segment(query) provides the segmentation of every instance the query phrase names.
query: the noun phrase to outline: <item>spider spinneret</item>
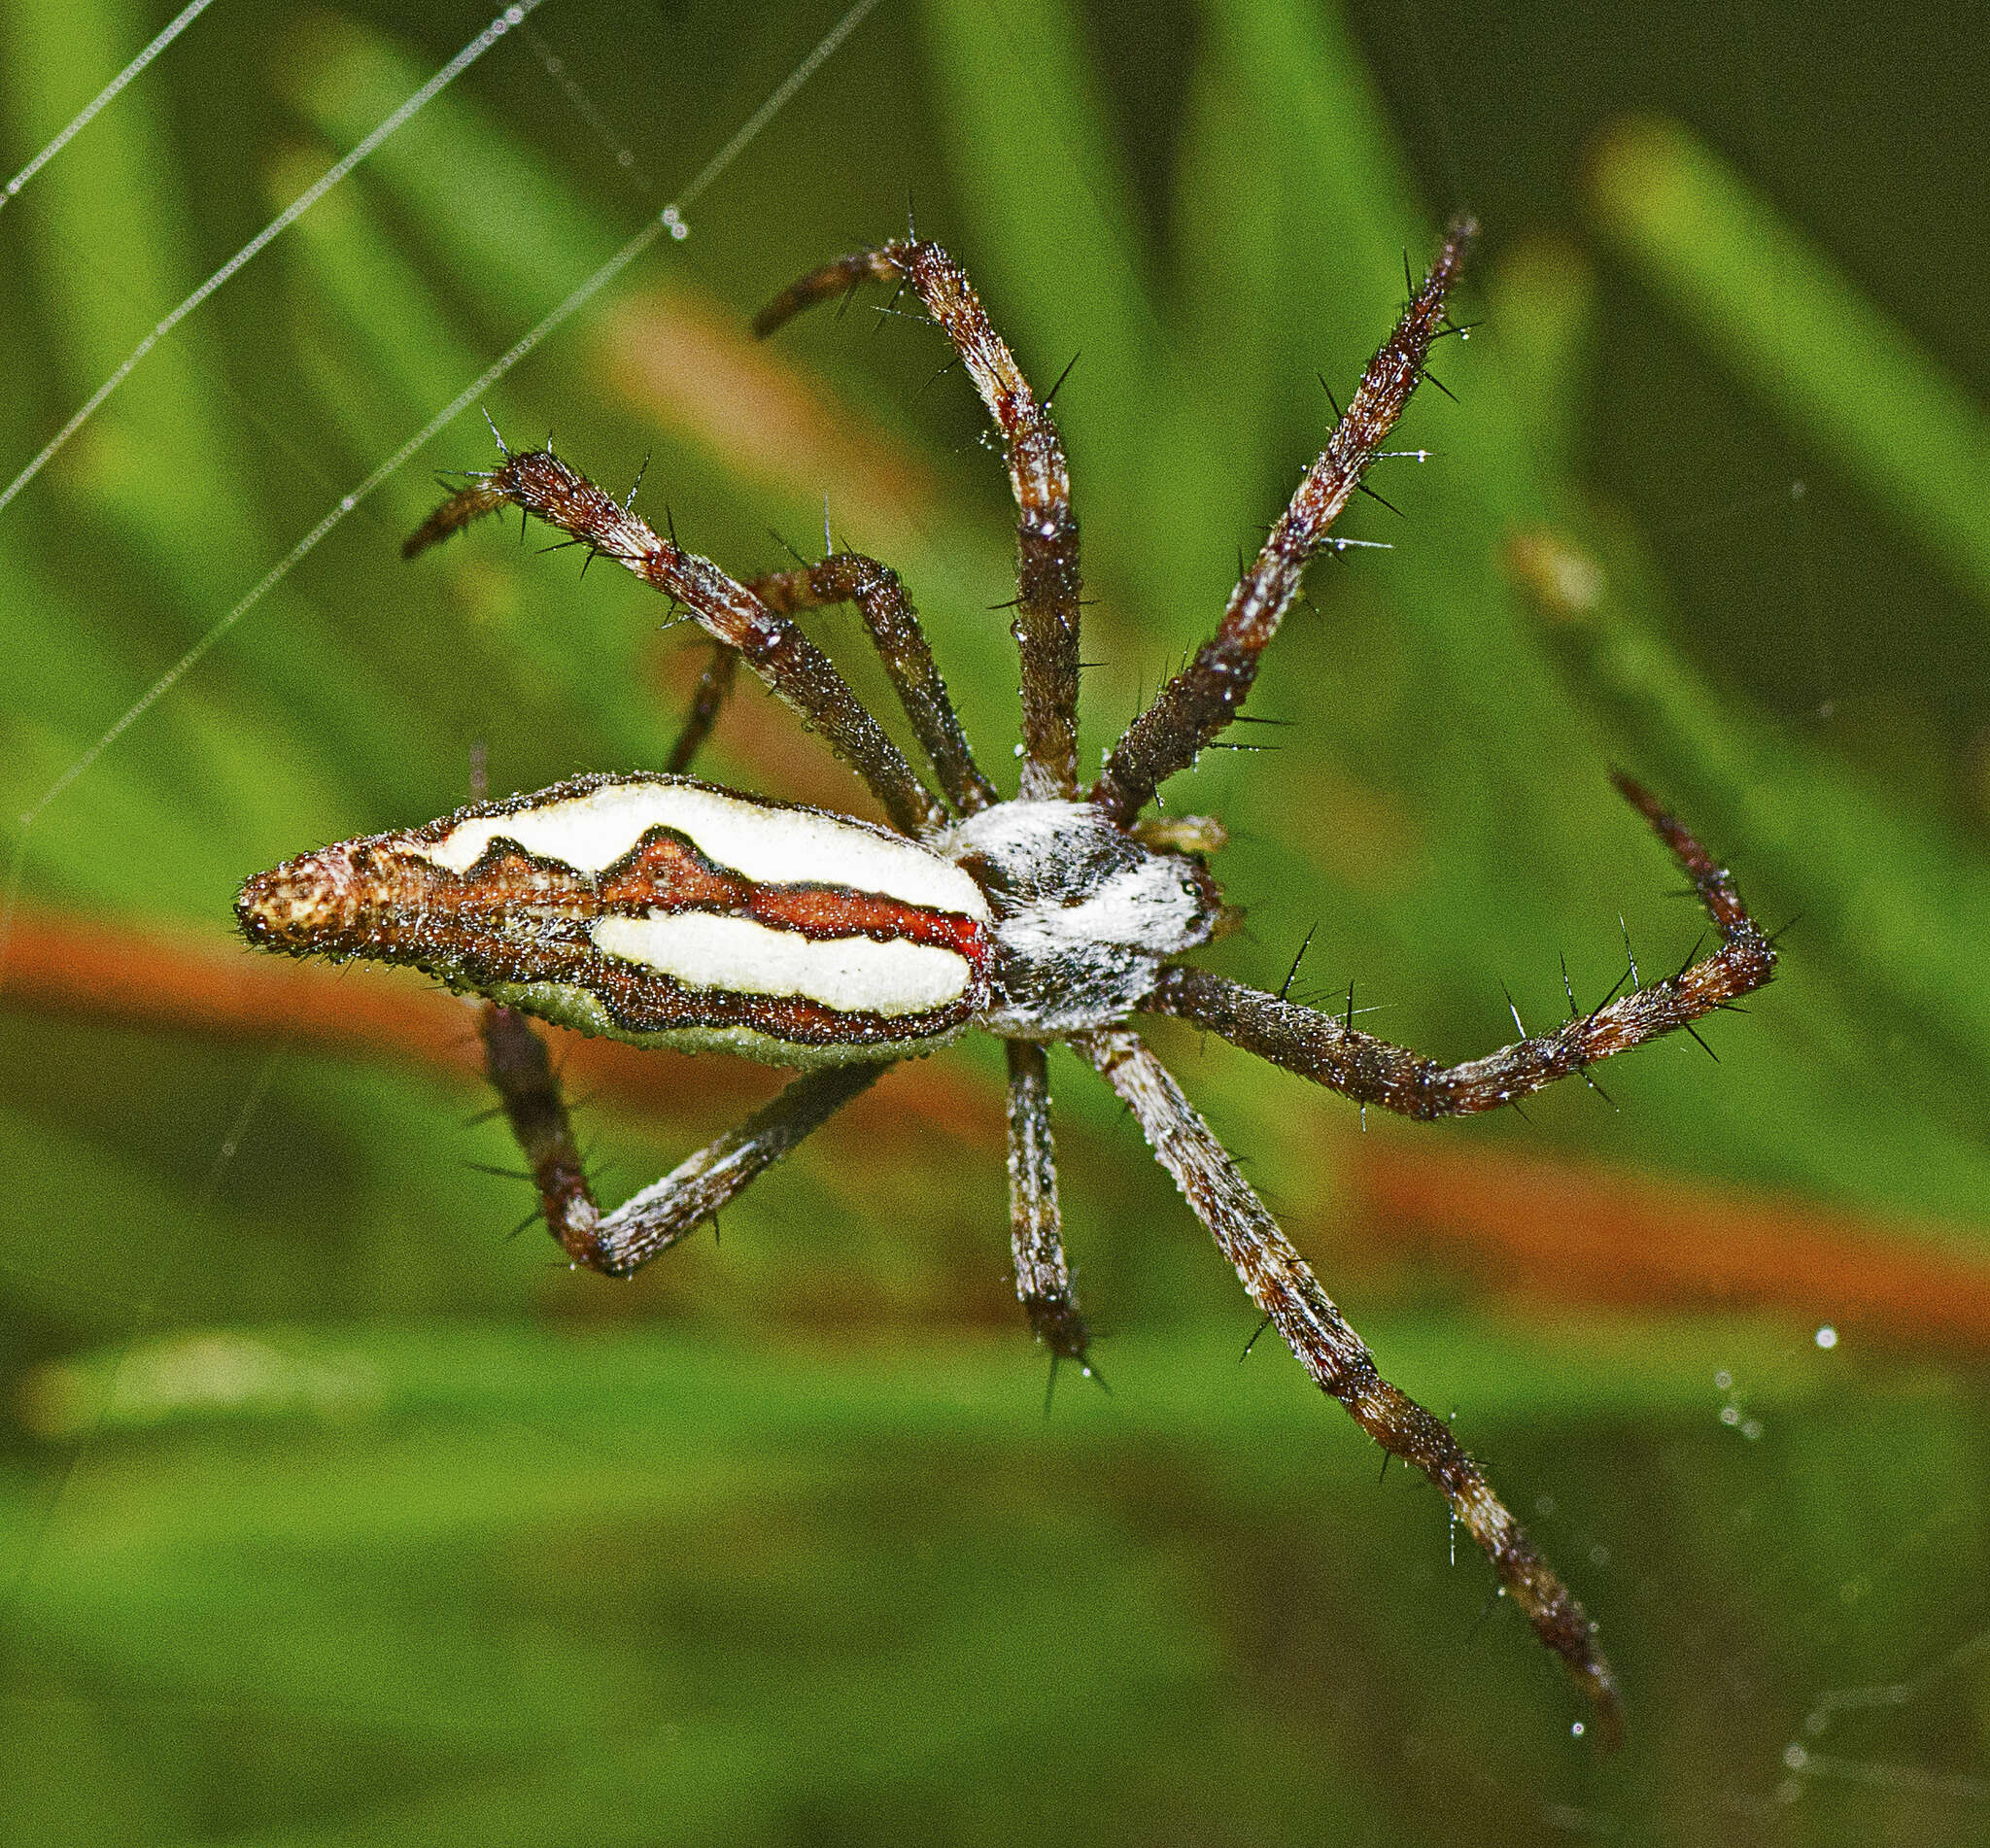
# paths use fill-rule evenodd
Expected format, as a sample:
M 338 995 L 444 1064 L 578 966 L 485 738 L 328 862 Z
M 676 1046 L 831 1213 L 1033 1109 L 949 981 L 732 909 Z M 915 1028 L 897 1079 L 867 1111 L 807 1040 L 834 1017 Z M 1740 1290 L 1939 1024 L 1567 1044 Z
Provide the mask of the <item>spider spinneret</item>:
M 1080 547 L 1060 436 L 956 263 L 939 245 L 909 239 L 848 257 L 800 279 L 755 321 L 759 334 L 873 278 L 909 289 L 954 346 L 998 429 L 1018 512 L 1014 631 L 1023 670 L 1019 794 L 1004 801 L 975 762 L 906 592 L 890 568 L 854 553 L 742 582 L 678 546 L 549 451 L 511 453 L 442 503 L 405 546 L 410 556 L 499 507 L 516 506 L 672 597 L 711 636 L 714 652 L 669 764 L 658 774 L 583 776 L 536 794 L 479 803 L 424 827 L 333 845 L 249 879 L 236 909 L 249 940 L 278 951 L 405 962 L 479 997 L 487 1071 L 537 1183 L 548 1227 L 577 1265 L 625 1276 L 702 1224 L 889 1066 L 980 1025 L 1008 1045 L 1011 1223 L 1019 1299 L 1051 1355 L 1086 1365 L 1087 1337 L 1062 1250 L 1045 1043 L 1065 1042 L 1114 1088 L 1261 1311 L 1318 1383 L 1376 1440 L 1435 1483 L 1529 1622 L 1592 1700 L 1606 1744 L 1621 1732 L 1620 1695 L 1592 1624 L 1446 1424 L 1394 1386 L 1131 1022 L 1141 1012 L 1177 1015 L 1351 1098 L 1424 1118 L 1492 1110 L 1707 1013 L 1770 979 L 1776 957 L 1723 867 L 1640 786 L 1616 779 L 1687 874 L 1721 941 L 1669 978 L 1616 991 L 1595 1009 L 1477 1060 L 1446 1068 L 1313 1010 L 1178 962 L 1232 921 L 1202 857 L 1223 844 L 1218 822 L 1141 817 L 1156 791 L 1236 718 L 1302 576 L 1420 382 L 1474 227 L 1458 221 L 1236 590 L 1210 638 L 1127 729 L 1088 791 L 1076 772 Z M 546 1046 L 528 1015 L 641 1044 L 736 1052 L 800 1070 L 772 1102 L 609 1214 L 595 1203 Z M 891 828 L 700 784 L 684 775 L 743 662 L 843 756 L 883 806 Z M 793 615 L 842 600 L 856 604 L 939 788 L 929 788 Z

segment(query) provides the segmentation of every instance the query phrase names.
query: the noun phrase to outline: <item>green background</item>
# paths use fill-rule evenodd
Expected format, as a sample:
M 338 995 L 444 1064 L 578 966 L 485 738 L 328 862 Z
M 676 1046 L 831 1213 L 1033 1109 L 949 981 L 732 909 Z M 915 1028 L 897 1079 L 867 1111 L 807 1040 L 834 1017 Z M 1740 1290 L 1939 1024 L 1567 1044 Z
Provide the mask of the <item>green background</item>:
M 1489 232 L 1438 369 L 1457 400 L 1421 394 L 1350 535 L 1390 543 L 1318 565 L 1254 695 L 1270 749 L 1212 754 L 1168 796 L 1234 836 L 1217 866 L 1252 927 L 1205 959 L 1274 987 L 1310 929 L 1298 993 L 1324 1000 L 1355 979 L 1366 1025 L 1458 1058 L 1595 999 L 1622 968 L 1620 922 L 1647 969 L 1677 966 L 1698 925 L 1604 771 L 1623 764 L 1699 829 L 1769 926 L 1795 919 L 1782 976 L 1743 1018 L 1599 1074 L 1609 1099 L 1565 1085 L 1527 1115 L 1433 1129 L 1372 1122 L 1188 1034 L 1155 1038 L 1388 1372 L 1445 1414 L 1603 1626 L 1631 1737 L 1608 1760 L 1569 1692 L 1420 1483 L 1261 1344 L 1242 1367 L 1254 1317 L 1127 1122 L 1084 1072 L 1054 1055 L 1067 1232 L 1112 1392 L 1044 1387 L 1006 1276 L 998 1059 L 985 1044 L 893 1076 L 699 1240 L 628 1287 L 551 1263 L 483 1098 L 413 1049 L 41 980 L 102 932 L 156 932 L 159 978 L 181 955 L 229 969 L 228 900 L 248 873 L 325 840 L 441 812 L 463 799 L 475 745 L 497 790 L 659 760 L 694 648 L 639 587 L 489 529 L 411 567 L 397 561 L 441 470 L 479 465 L 489 435 L 473 411 L 392 478 L 50 801 L 70 767 L 351 490 L 704 165 L 837 16 L 551 0 L 163 342 L 0 519 L 0 810 L 16 929 L 0 967 L 0 1828 L 32 1842 L 1848 1840 L 1990 1837 L 1990 1591 L 1985 1591 L 1990 518 L 1980 198 L 1985 34 L 1973 13 L 885 1 L 666 238 L 510 374 L 485 407 L 618 485 L 650 457 L 643 504 L 741 574 L 805 551 L 829 495 L 838 538 L 890 557 L 998 776 L 1013 735 L 1009 511 L 977 408 L 935 335 L 859 305 L 790 328 L 764 354 L 733 340 L 793 275 L 903 225 L 909 198 L 1057 402 L 1087 542 L 1086 761 L 1205 632 L 1454 208 Z M 0 211 L 0 475 L 11 475 L 169 309 L 482 27 L 476 8 L 233 9 L 223 0 Z M 2 11 L 0 167 L 17 171 L 165 20 L 105 0 Z M 604 1192 L 643 1184 L 766 1094 L 772 1075 L 672 1064 L 639 1105 L 611 1084 L 583 1111 Z M 754 690 L 721 730 L 708 773 L 776 795 L 859 803 L 855 784 Z M 1566 1181 L 1657 1209 L 1610 1265 L 1569 1269 L 1555 1241 Z M 1378 1176 L 1445 1191 L 1450 1217 L 1396 1219 Z M 1515 560 L 1577 561 L 1575 598 L 1542 594 Z M 847 612 L 815 632 L 875 696 Z M 1542 1187 L 1537 1215 L 1490 1204 L 1516 1173 Z

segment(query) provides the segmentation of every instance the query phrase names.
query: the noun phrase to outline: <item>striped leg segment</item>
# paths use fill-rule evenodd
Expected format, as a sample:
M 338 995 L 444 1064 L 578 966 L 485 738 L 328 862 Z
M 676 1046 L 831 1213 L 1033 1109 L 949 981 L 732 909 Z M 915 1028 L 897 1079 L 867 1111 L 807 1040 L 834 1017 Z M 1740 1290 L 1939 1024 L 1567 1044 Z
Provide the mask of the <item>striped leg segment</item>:
M 1073 1358 L 1086 1373 L 1087 1327 L 1077 1310 L 1061 1238 L 1046 1052 L 1039 1042 L 1006 1042 L 1010 1078 L 1008 1101 L 1009 1167 L 1012 1239 L 1017 1293 L 1035 1333 L 1056 1359 Z
M 961 266 L 943 248 L 930 242 L 899 241 L 830 263 L 796 282 L 755 318 L 754 331 L 763 338 L 810 306 L 842 296 L 866 280 L 904 281 L 956 348 L 1004 442 L 1008 471 L 1018 511 L 1018 591 L 1013 627 L 1021 654 L 1024 761 L 1021 793 L 1025 799 L 1069 798 L 1077 793 L 1076 720 L 1080 658 L 1080 541 L 1062 443 L 1046 403 L 1039 402 L 1009 348 L 996 333 Z
M 946 811 L 918 779 L 908 761 L 861 703 L 836 667 L 787 616 L 777 613 L 709 561 L 685 552 L 549 451 L 504 454 L 498 466 L 445 501 L 403 545 L 409 558 L 500 507 L 514 505 L 561 530 L 682 603 L 714 639 L 738 650 L 768 686 L 830 742 L 867 783 L 900 831 L 914 836 L 945 825 Z
M 1481 1467 L 1456 1443 L 1449 1426 L 1383 1378 L 1371 1354 L 1164 1068 L 1133 1032 L 1109 1029 L 1074 1041 L 1134 1113 L 1154 1152 L 1235 1269 L 1258 1310 L 1268 1317 L 1321 1388 L 1338 1400 L 1377 1443 L 1425 1473 L 1486 1554 L 1501 1585 L 1591 1699 L 1606 1745 L 1622 1735 L 1622 1708 L 1614 1676 L 1599 1648 L 1595 1626 L 1492 1489 Z
M 756 577 L 746 587 L 770 608 L 782 614 L 847 601 L 856 604 L 913 731 L 950 803 L 963 814 L 973 813 L 998 800 L 995 790 L 977 766 L 914 610 L 895 571 L 874 560 L 859 554 L 833 554 L 812 566 Z
M 1260 657 L 1298 593 L 1306 565 L 1327 542 L 1327 533 L 1403 411 L 1423 375 L 1430 345 L 1445 326 L 1445 298 L 1458 278 L 1475 227 L 1468 220 L 1453 223 L 1435 262 L 1387 342 L 1371 360 L 1337 427 L 1231 597 L 1214 636 L 1131 725 L 1113 751 L 1090 798 L 1119 826 L 1129 826 L 1165 779 L 1189 767 L 1204 747 L 1233 721 L 1254 682 Z
M 1257 1055 L 1355 1100 L 1423 1119 L 1482 1112 L 1512 1102 L 1669 1031 L 1693 1031 L 1692 1023 L 1770 981 L 1774 973 L 1776 949 L 1744 907 L 1732 876 L 1650 793 L 1620 773 L 1616 785 L 1654 828 L 1688 876 L 1721 938 L 1721 948 L 1665 978 L 1614 995 L 1588 1012 L 1575 1014 L 1552 1033 L 1516 1042 L 1483 1058 L 1448 1067 L 1354 1028 L 1351 1020 L 1298 1006 L 1195 969 L 1178 966 L 1164 971 L 1145 1009 L 1189 1020 Z

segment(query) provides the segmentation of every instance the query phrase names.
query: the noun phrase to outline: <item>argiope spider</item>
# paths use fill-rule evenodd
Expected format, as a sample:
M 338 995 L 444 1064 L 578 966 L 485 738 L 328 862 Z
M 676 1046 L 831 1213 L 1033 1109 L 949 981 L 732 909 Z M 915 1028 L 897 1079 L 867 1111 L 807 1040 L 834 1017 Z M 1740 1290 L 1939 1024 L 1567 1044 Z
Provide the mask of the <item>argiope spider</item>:
M 1085 1365 L 1087 1342 L 1061 1244 L 1045 1046 L 1063 1041 L 1116 1092 L 1254 1300 L 1313 1377 L 1376 1441 L 1430 1477 L 1536 1630 L 1592 1698 L 1606 1740 L 1621 1727 L 1617 1689 L 1590 1621 L 1442 1421 L 1392 1386 L 1131 1021 L 1142 1011 L 1182 1017 L 1350 1097 L 1424 1119 L 1493 1109 L 1706 1013 L 1770 979 L 1775 958 L 1724 869 L 1636 783 L 1616 779 L 1690 877 L 1721 944 L 1669 978 L 1617 993 L 1554 1031 L 1447 1069 L 1321 1012 L 1178 962 L 1232 918 L 1203 861 L 1224 838 L 1212 820 L 1142 820 L 1148 803 L 1237 716 L 1303 574 L 1418 385 L 1474 227 L 1457 222 L 1206 643 L 1126 730 L 1088 791 L 1077 773 L 1080 546 L 1060 436 L 955 261 L 938 245 L 909 238 L 831 263 L 792 285 L 755 323 L 760 333 L 872 278 L 909 288 L 959 353 L 1001 435 L 1019 518 L 1014 633 L 1020 649 L 1023 748 L 1019 794 L 1005 800 L 977 766 L 900 580 L 876 561 L 846 553 L 743 584 L 676 545 L 549 452 L 510 453 L 449 498 L 406 543 L 410 556 L 500 506 L 518 506 L 673 598 L 714 637 L 715 652 L 665 773 L 584 776 L 536 794 L 478 803 L 424 827 L 330 845 L 249 880 L 236 908 L 250 941 L 278 950 L 408 963 L 481 997 L 488 1072 L 535 1176 L 547 1223 L 575 1264 L 625 1276 L 693 1231 L 892 1064 L 979 1026 L 1005 1040 L 1009 1070 L 1009 1172 L 1017 1294 L 1051 1355 Z M 802 1070 L 772 1102 L 612 1213 L 600 1213 L 587 1181 L 545 1045 L 527 1014 L 645 1044 L 726 1050 Z M 728 792 L 685 777 L 741 659 L 849 762 L 885 808 L 891 828 Z M 859 609 L 943 794 L 933 794 L 792 614 L 845 600 Z

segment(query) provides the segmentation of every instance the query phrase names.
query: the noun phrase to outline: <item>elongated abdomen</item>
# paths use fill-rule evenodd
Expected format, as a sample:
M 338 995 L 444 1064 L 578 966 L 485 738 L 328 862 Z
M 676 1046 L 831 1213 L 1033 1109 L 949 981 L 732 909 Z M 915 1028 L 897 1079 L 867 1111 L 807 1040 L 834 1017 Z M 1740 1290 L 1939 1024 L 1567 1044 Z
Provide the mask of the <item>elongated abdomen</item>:
M 591 775 L 534 794 L 475 805 L 417 829 L 356 839 L 301 856 L 247 882 L 236 914 L 252 942 L 292 953 L 354 956 L 416 966 L 448 983 L 586 1032 L 692 1049 L 724 1049 L 786 1066 L 889 1059 L 928 1050 L 958 1034 L 986 1001 L 991 951 L 986 900 L 969 874 L 902 836 L 822 810 L 766 802 L 679 777 Z

